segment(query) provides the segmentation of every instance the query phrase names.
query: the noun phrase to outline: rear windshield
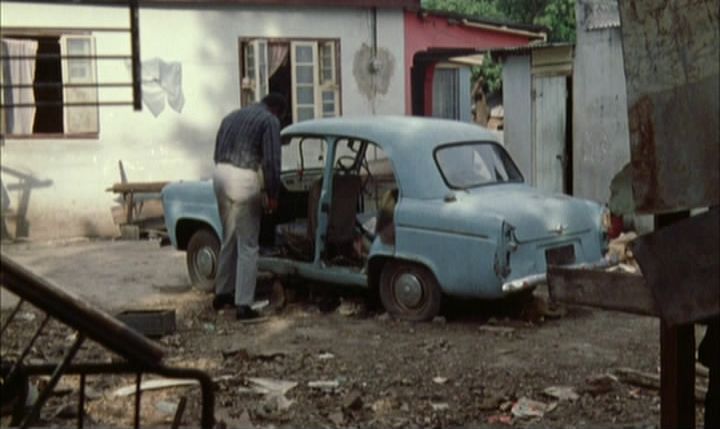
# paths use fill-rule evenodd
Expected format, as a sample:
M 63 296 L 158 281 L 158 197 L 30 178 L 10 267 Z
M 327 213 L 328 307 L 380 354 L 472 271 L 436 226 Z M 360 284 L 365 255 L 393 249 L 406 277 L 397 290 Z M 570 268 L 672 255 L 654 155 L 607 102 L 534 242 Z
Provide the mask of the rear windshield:
M 476 142 L 472 143 L 455 144 L 444 146 L 436 150 L 435 155 L 436 161 L 441 173 L 449 187 L 457 189 L 464 189 L 489 184 L 511 182 L 523 182 L 523 178 L 520 172 L 505 150 L 500 145 L 490 142 Z

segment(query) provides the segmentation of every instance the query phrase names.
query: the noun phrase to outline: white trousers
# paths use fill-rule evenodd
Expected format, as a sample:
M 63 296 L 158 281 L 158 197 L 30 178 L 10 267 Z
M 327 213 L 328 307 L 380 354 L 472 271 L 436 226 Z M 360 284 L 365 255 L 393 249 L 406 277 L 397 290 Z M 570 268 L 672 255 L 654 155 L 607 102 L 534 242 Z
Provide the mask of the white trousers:
M 223 236 L 215 282 L 215 294 L 234 294 L 235 305 L 251 305 L 254 300 L 256 284 L 259 247 L 258 242 L 262 209 L 262 200 L 258 176 L 255 170 L 238 168 L 230 164 L 221 163 L 216 165 L 213 176 L 213 185 L 223 229 Z

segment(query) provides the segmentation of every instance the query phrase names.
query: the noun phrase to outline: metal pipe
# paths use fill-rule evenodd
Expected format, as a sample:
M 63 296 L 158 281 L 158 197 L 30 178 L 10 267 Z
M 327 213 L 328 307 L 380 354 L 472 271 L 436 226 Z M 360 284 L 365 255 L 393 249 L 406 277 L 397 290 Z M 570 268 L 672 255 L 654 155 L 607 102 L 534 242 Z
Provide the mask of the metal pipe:
M 12 379 L 14 376 L 14 374 L 22 364 L 22 362 L 25 358 L 45 327 L 50 319 L 50 316 L 46 314 L 44 319 L 34 334 L 31 338 L 28 344 L 19 357 L 16 362 L 14 362 L 8 374 L 7 379 Z
M 118 101 L 94 102 L 62 103 L 64 102 L 40 102 L 30 103 L 10 104 L 0 105 L 0 109 L 10 108 L 31 107 L 53 106 L 74 107 L 90 107 L 113 106 L 118 106 L 135 105 L 134 101 Z
M 132 59 L 132 56 L 124 55 L 65 55 L 49 53 L 44 54 L 28 55 L 10 55 L 0 56 L 0 60 L 34 60 L 49 59 L 72 60 L 125 60 Z
M 68 351 L 67 351 L 62 360 L 55 369 L 45 389 L 41 392 L 32 409 L 22 422 L 21 427 L 24 429 L 30 427 L 31 423 L 38 418 L 41 409 L 49 398 L 63 373 L 65 369 L 78 352 L 85 339 L 83 334 L 78 332 L 78 337 Z
M 142 373 L 138 372 L 136 375 L 136 382 L 135 401 L 134 424 L 134 429 L 140 429 L 140 419 L 141 397 L 141 387 Z
M 79 88 L 88 87 L 92 88 L 97 87 L 132 87 L 132 82 L 121 82 L 99 83 L 74 83 L 52 82 L 35 82 L 37 83 L 17 84 L 0 84 L 0 88 L 4 89 L 23 88 Z
M 140 371 L 161 375 L 169 378 L 194 379 L 198 381 L 201 389 L 202 406 L 201 413 L 201 428 L 206 429 L 212 429 L 214 425 L 214 384 L 211 378 L 205 372 L 195 369 L 166 367 L 162 365 L 146 366 L 124 362 L 115 363 L 85 363 L 70 365 L 65 369 L 65 374 L 121 374 L 136 373 Z M 40 365 L 30 365 L 23 368 L 28 375 L 39 375 L 51 373 L 55 365 L 50 364 L 42 364 Z
M 80 378 L 79 398 L 78 411 L 78 429 L 83 429 L 84 424 L 85 408 L 85 395 L 86 375 L 81 373 Z
M 0 338 L 4 332 L 12 321 L 18 312 L 24 302 L 25 302 L 24 299 L 20 299 L 8 317 L 5 323 L 0 330 Z
M 187 397 L 183 395 L 180 400 L 174 416 L 172 424 L 170 429 L 178 429 L 182 421 L 182 417 L 184 413 L 186 407 Z
M 133 106 L 134 110 L 138 111 L 142 110 L 141 74 L 140 51 L 139 18 L 139 11 L 138 0 L 129 0 L 130 10 L 131 45 L 132 47 L 132 69 L 133 91 Z

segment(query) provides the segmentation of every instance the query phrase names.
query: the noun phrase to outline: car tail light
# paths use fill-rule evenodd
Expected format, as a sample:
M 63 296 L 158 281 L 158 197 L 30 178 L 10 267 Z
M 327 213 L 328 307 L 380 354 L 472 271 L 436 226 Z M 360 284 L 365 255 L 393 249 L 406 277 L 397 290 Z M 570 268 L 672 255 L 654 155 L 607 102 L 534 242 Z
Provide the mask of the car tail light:
M 609 238 L 612 239 L 616 238 L 623 232 L 624 226 L 623 217 L 619 215 L 610 214 L 610 226 L 607 232 Z

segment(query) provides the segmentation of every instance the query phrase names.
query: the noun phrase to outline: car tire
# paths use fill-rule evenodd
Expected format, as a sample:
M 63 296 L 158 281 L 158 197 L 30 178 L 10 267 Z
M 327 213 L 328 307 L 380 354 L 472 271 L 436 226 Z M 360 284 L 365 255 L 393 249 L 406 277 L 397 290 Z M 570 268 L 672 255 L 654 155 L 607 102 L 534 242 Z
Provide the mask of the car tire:
M 186 261 L 188 272 L 192 286 L 197 289 L 208 292 L 214 291 L 214 282 L 218 266 L 220 247 L 220 243 L 215 233 L 207 228 L 201 228 L 193 233 L 188 243 L 186 251 Z
M 386 263 L 382 270 L 379 287 L 379 292 L 382 304 L 388 313 L 395 318 L 411 321 L 427 321 L 435 317 L 439 312 L 442 299 L 442 294 L 438 283 L 432 272 L 424 266 L 418 264 L 397 260 Z

